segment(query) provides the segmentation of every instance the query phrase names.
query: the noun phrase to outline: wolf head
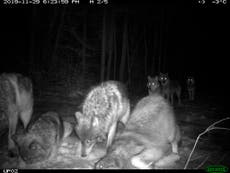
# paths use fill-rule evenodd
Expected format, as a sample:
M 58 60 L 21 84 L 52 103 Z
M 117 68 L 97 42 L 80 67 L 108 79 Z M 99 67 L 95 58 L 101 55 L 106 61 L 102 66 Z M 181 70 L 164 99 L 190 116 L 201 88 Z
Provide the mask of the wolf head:
M 32 134 L 28 133 L 24 131 L 24 132 L 20 134 L 16 134 L 12 136 L 12 138 L 16 144 L 18 149 L 19 154 L 24 161 L 28 164 L 32 164 L 33 163 L 42 161 L 46 158 L 48 158 L 51 153 L 50 149 L 48 148 L 44 145 L 42 140 L 43 140 L 40 136 L 36 136 Z
M 110 155 L 107 155 L 101 159 L 95 164 L 95 168 L 98 169 L 119 169 L 123 168 L 126 163 L 125 160 L 118 157 L 114 157 Z
M 149 92 L 152 92 L 150 93 L 157 91 L 155 90 L 159 89 L 160 85 L 159 81 L 158 76 L 153 77 L 153 78 L 150 76 L 148 76 L 148 81 L 147 85 Z
M 100 135 L 99 124 L 100 126 L 99 121 L 97 117 L 86 116 L 84 115 L 80 112 L 76 112 L 75 115 L 77 121 L 77 125 L 75 127 L 75 131 L 81 142 L 80 148 L 81 156 L 84 157 L 88 156 L 92 150 L 94 146 L 97 142 L 102 142 L 100 141 L 104 140 L 104 137 L 101 133 Z
M 162 85 L 163 86 L 167 85 L 169 81 L 169 77 L 167 72 L 166 74 L 160 73 L 159 78 L 159 80 Z
M 187 76 L 187 85 L 190 86 L 194 85 L 195 83 L 195 81 L 193 77 L 189 76 L 188 78 Z

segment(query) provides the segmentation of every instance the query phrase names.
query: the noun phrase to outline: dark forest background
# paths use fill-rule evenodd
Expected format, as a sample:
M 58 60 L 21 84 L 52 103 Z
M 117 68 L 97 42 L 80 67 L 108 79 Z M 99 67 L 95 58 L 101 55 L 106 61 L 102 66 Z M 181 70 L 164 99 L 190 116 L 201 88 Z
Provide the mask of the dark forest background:
M 186 76 L 194 76 L 196 80 L 197 90 L 199 94 L 221 96 L 217 98 L 225 104 L 224 97 L 227 97 L 229 88 L 227 84 L 229 79 L 229 25 L 228 5 L 210 5 L 195 3 L 182 4 L 178 2 L 167 3 L 139 2 L 116 3 L 110 2 L 106 5 L 87 5 L 87 4 L 60 6 L 54 5 L 50 6 L 40 5 L 36 6 L 18 5 L 2 5 L 1 10 L 1 57 L 0 72 L 20 72 L 32 78 L 36 88 L 42 88 L 47 87 L 46 83 L 52 83 L 65 89 L 70 88 L 81 91 L 100 81 L 111 79 L 119 80 L 128 85 L 129 90 L 137 94 L 146 92 L 147 75 L 156 75 L 160 72 L 167 72 L 172 79 L 178 79 L 184 87 Z

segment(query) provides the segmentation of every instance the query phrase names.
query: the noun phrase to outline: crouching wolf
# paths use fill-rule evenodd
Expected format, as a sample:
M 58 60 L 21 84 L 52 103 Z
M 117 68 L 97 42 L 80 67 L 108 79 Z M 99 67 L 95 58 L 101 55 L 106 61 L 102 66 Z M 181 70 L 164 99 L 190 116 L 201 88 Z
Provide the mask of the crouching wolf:
M 166 74 L 160 73 L 159 78 L 160 83 L 162 87 L 162 93 L 165 98 L 173 105 L 174 103 L 174 95 L 176 95 L 178 100 L 178 103 L 180 106 L 181 102 L 181 87 L 178 81 L 170 80 L 168 74 Z
M 10 73 L 4 73 L 0 75 L 0 110 L 2 114 L 0 116 L 5 116 L 8 121 L 8 146 L 9 154 L 15 154 L 15 145 L 12 139 L 11 138 L 13 134 L 15 134 L 19 118 L 22 122 L 25 129 L 26 128 L 30 122 L 33 110 L 33 92 L 32 83 L 30 79 L 21 75 L 22 74 Z
M 69 124 L 64 124 L 63 120 L 61 118 L 57 113 L 53 112 L 48 112 L 46 113 L 41 115 L 35 122 L 30 124 L 27 131 L 21 130 L 20 132 L 20 130 L 12 137 L 16 144 L 18 148 L 18 152 L 20 157 L 26 164 L 30 164 L 40 162 L 48 159 L 51 158 L 57 154 L 57 150 L 59 147 L 61 143 L 63 138 L 68 136 L 72 131 L 72 129 L 67 125 Z
M 162 166 L 167 163 L 166 161 L 167 159 L 169 164 L 169 158 L 171 158 L 172 163 L 173 162 L 179 159 L 178 150 L 178 142 L 180 139 L 180 132 L 175 120 L 174 115 L 172 108 L 168 104 L 162 96 L 156 94 L 149 96 L 145 97 L 138 102 L 130 116 L 130 118 L 123 132 L 116 136 L 114 140 L 113 144 L 108 150 L 107 155 L 97 162 L 95 165 L 96 168 L 137 168 L 142 169 L 151 168 L 151 165 L 156 166 Z M 172 155 L 177 157 L 168 157 L 165 159 L 166 156 L 170 156 Z
M 191 99 L 191 101 L 195 99 L 195 81 L 194 77 L 187 77 L 187 82 L 186 80 L 188 93 L 189 99 L 190 101 Z
M 116 130 L 118 121 L 125 125 L 129 118 L 130 110 L 130 104 L 126 94 L 126 90 L 125 86 L 121 83 L 117 81 L 106 81 L 95 87 L 88 93 L 83 103 L 82 108 L 82 112 L 76 112 L 75 115 L 77 121 L 77 125 L 75 126 L 75 130 L 81 142 L 81 156 L 86 157 L 90 153 L 94 146 L 97 142 L 106 141 L 106 150 L 110 146 L 113 140 Z

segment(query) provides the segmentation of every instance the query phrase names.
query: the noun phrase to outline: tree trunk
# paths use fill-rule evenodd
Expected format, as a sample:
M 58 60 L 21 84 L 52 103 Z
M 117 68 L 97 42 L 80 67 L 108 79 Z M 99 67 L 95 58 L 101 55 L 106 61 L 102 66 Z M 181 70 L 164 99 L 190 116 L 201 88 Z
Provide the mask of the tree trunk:
M 33 20 L 31 21 L 30 36 L 30 45 L 29 56 L 29 60 L 30 72 L 31 72 L 36 68 L 35 65 L 36 64 L 34 60 L 36 60 L 37 59 L 35 51 L 35 21 L 37 21 L 33 19 L 36 19 L 36 9 L 37 8 L 33 7 L 32 12 L 32 18 Z
M 158 32 L 156 28 L 154 28 L 154 36 L 153 41 L 154 39 L 153 44 L 153 56 L 151 64 L 151 73 L 155 75 L 156 75 L 157 71 L 159 74 L 159 68 L 157 66 L 157 59 L 158 61 L 157 54 L 157 50 L 158 36 L 157 38 Z
M 117 63 L 117 46 L 116 33 L 116 29 L 114 26 L 113 37 L 113 41 L 114 49 L 113 47 L 114 53 L 114 60 L 113 75 L 113 79 L 116 79 L 117 69 L 116 71 Z
M 113 33 L 114 23 L 113 19 L 114 21 L 113 15 L 108 16 L 110 17 L 110 18 L 109 22 L 110 20 L 109 27 L 110 25 L 109 29 L 109 33 L 108 38 L 109 36 L 108 43 L 109 41 L 108 46 L 108 52 L 109 50 L 108 55 L 107 70 L 106 69 L 107 73 L 106 79 L 109 80 L 110 78 L 111 70 L 111 66 L 113 55 Z
M 127 56 L 127 24 L 128 20 L 127 22 L 127 17 L 125 17 L 124 22 L 124 29 L 123 34 L 122 49 L 121 61 L 120 65 L 119 78 L 119 80 L 123 82 L 124 80 L 124 76 L 125 72 L 124 74 L 125 68 L 125 64 Z
M 164 10 L 162 7 L 162 14 L 161 18 L 162 16 L 160 27 L 160 46 L 159 51 L 160 49 L 159 56 L 159 67 L 161 72 L 163 69 L 164 63 L 163 65 L 164 61 L 163 63 L 164 55 L 164 51 L 163 53 L 164 48 L 163 43 L 164 45 Z
M 86 43 L 82 45 L 82 72 L 83 78 L 82 78 L 83 80 L 83 84 L 84 82 L 85 77 L 86 65 L 86 46 L 84 45 L 87 45 L 87 15 L 85 15 L 84 18 L 83 33 L 83 42 Z
M 62 13 L 61 11 L 60 21 L 58 27 L 58 29 L 54 45 L 53 50 L 51 54 L 51 58 L 50 63 L 52 64 L 51 69 L 48 70 L 51 70 L 53 66 L 54 69 L 57 64 L 56 53 L 58 46 L 59 40 L 60 38 L 63 25 L 65 13 L 65 8 L 64 6 Z
M 147 66 L 148 61 L 147 63 L 148 59 L 147 56 L 148 58 L 148 51 L 147 38 L 146 33 L 147 35 L 146 26 L 144 29 L 144 52 L 145 50 L 144 55 L 145 55 L 144 58 L 144 72 L 145 74 L 143 75 L 147 76 L 148 70 L 147 71 L 148 68 L 148 64 Z
M 103 21 L 102 36 L 102 46 L 101 61 L 100 81 L 102 81 L 100 82 L 104 81 L 105 64 L 106 48 L 106 11 L 104 8 Z

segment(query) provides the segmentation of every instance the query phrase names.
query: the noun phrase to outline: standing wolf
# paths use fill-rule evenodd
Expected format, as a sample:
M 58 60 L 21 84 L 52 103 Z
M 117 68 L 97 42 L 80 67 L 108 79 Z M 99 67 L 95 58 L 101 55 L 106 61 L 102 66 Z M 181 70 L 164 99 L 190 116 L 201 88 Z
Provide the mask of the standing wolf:
M 48 159 L 51 158 L 56 155 L 59 147 L 64 137 L 67 137 L 72 131 L 71 125 L 66 122 L 67 123 L 64 122 L 60 116 L 60 115 L 55 112 L 48 112 L 43 114 L 35 121 L 36 122 L 30 124 L 27 131 L 26 132 L 21 130 L 17 131 L 17 133 L 12 137 L 18 147 L 19 155 L 25 163 L 30 164 L 43 161 Z
M 173 111 L 170 105 L 166 102 L 164 98 L 158 94 L 154 94 L 143 98 L 138 102 L 130 116 L 130 118 L 123 132 L 116 136 L 114 140 L 113 144 L 109 149 L 106 155 L 100 160 L 95 164 L 96 168 L 137 168 L 142 169 L 151 168 L 151 165 L 158 166 L 162 166 L 165 164 L 173 162 L 179 159 L 178 150 L 178 142 L 180 139 L 180 132 L 175 120 Z
M 94 146 L 97 142 L 102 140 L 106 140 L 106 148 L 108 148 L 111 144 L 115 135 L 118 122 L 122 122 L 124 126 L 129 119 L 130 109 L 130 104 L 126 94 L 126 90 L 125 86 L 121 83 L 117 81 L 106 81 L 95 87 L 88 93 L 83 103 L 82 108 L 82 112 L 76 112 L 75 115 L 77 121 L 77 125 L 75 126 L 75 130 L 81 142 L 81 156 L 86 157 L 91 151 Z
M 194 100 L 195 98 L 195 81 L 194 77 L 187 77 L 187 82 L 186 80 L 188 93 L 189 99 L 190 100 Z
M 30 79 L 21 75 L 21 74 L 12 73 L 6 74 L 8 73 L 4 73 L 0 75 L 0 110 L 2 114 L 1 116 L 5 116 L 8 121 L 9 130 L 8 131 L 8 148 L 10 152 L 10 154 L 15 154 L 15 145 L 11 137 L 16 131 L 18 120 L 19 118 L 22 122 L 25 129 L 30 121 L 33 110 L 33 92 L 32 83 Z
M 162 87 L 162 93 L 165 98 L 173 105 L 174 103 L 174 95 L 176 95 L 178 100 L 178 103 L 180 106 L 181 102 L 181 87 L 178 81 L 170 80 L 168 74 L 166 74 L 160 73 L 159 78 L 160 83 Z

